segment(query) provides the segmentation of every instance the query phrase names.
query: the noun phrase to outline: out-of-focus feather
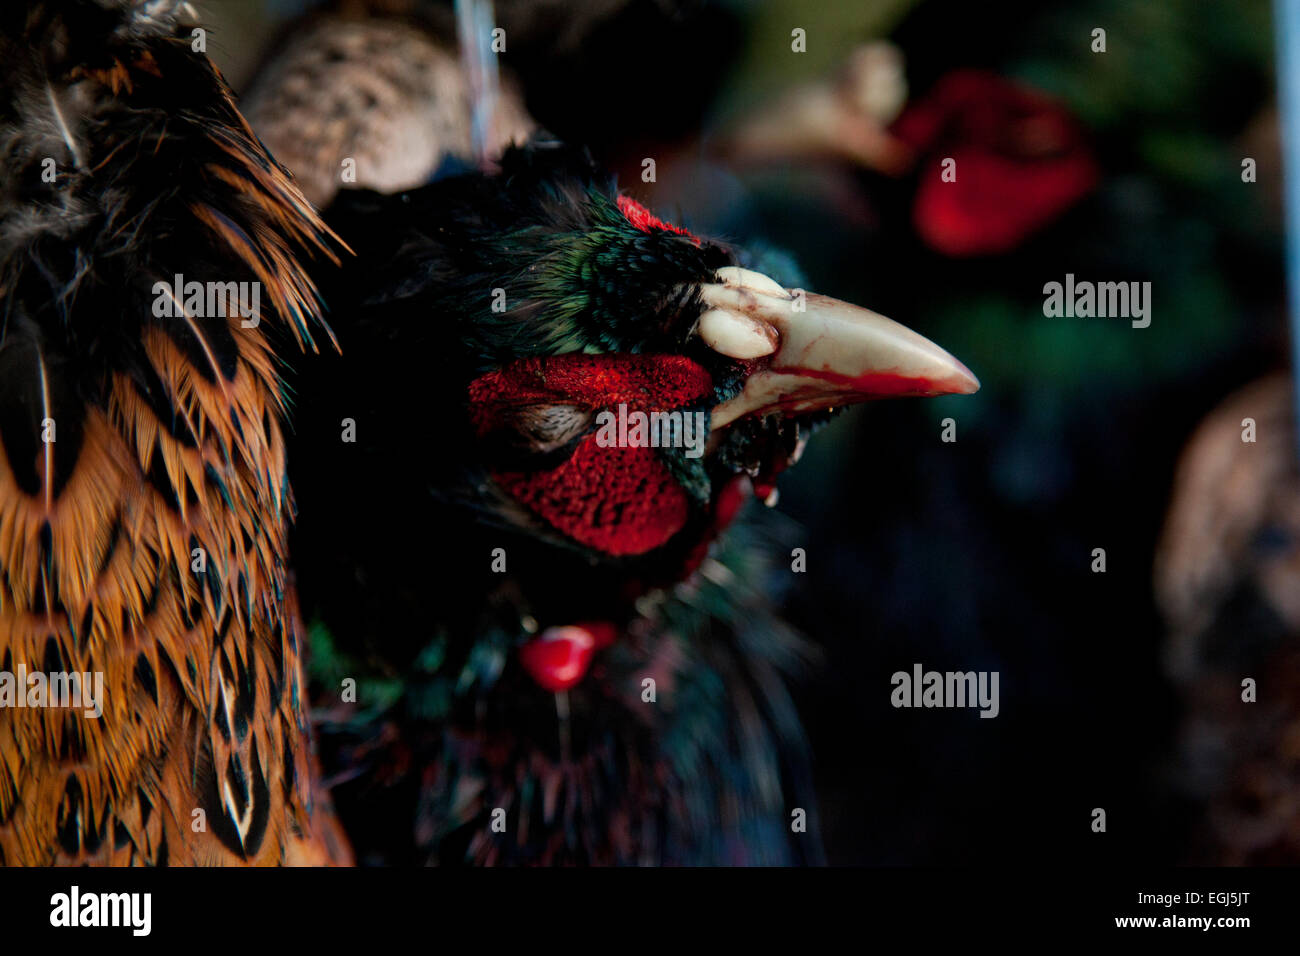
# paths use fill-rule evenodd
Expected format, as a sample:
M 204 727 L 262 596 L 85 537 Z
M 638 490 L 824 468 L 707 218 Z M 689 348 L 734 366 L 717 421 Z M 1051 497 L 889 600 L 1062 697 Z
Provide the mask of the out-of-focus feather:
M 327 15 L 295 25 L 253 83 L 242 105 L 255 130 L 272 152 L 293 173 L 306 196 L 319 207 L 327 206 L 340 187 L 356 186 L 389 193 L 423 184 L 450 158 L 471 163 L 475 154 L 472 132 L 473 98 L 454 39 L 445 41 L 430 29 L 403 20 Z M 511 143 L 524 140 L 534 127 L 514 82 L 505 75 L 485 132 L 484 152 L 494 156 Z

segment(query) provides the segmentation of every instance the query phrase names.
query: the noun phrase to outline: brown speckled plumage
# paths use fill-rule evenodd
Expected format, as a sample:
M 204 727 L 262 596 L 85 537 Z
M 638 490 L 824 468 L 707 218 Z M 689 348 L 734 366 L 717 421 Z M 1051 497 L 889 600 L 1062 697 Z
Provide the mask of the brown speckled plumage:
M 398 18 L 328 15 L 296 26 L 248 91 L 241 105 L 253 126 L 275 156 L 292 171 L 305 195 L 320 208 L 327 205 L 342 185 L 343 160 L 355 159 L 355 186 L 389 192 L 417 186 L 428 180 L 446 157 L 468 158 L 471 154 L 471 96 L 454 42 L 440 42 L 433 32 Z M 498 153 L 512 142 L 522 142 L 534 127 L 515 84 L 506 76 L 493 113 L 489 152 Z

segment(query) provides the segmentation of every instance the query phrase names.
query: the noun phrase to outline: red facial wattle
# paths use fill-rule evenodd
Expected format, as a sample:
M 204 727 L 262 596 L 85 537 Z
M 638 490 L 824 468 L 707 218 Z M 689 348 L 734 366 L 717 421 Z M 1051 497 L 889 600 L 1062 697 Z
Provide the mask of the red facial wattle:
M 569 460 L 551 471 L 535 473 L 497 473 L 492 477 L 508 493 L 560 531 L 584 545 L 614 556 L 640 555 L 663 545 L 684 526 L 689 516 L 689 498 L 660 459 L 655 448 L 601 448 L 592 436 L 580 445 Z
M 643 554 L 663 545 L 685 525 L 690 516 L 690 499 L 663 461 L 659 449 L 643 446 L 602 446 L 594 433 L 583 438 L 564 462 L 547 470 L 491 472 L 498 486 L 553 527 L 580 544 L 614 556 Z M 600 355 L 570 354 L 543 358 L 524 359 L 484 375 L 472 382 L 469 390 L 471 418 L 480 437 L 496 428 L 505 410 L 525 405 L 568 404 L 596 412 L 626 406 L 629 412 L 669 412 L 697 404 L 713 391 L 710 373 L 691 359 L 675 355 Z

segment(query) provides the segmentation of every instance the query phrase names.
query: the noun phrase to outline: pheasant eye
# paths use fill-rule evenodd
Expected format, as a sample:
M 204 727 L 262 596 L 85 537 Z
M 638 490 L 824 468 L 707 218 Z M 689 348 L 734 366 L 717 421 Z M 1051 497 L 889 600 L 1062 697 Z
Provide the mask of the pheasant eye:
M 568 456 L 579 441 L 593 429 L 595 416 L 593 410 L 572 404 L 555 403 L 499 406 L 485 422 L 480 431 L 480 440 L 485 458 L 500 467 L 527 464 L 531 458 L 532 467 L 539 467 L 542 462 L 552 466 Z

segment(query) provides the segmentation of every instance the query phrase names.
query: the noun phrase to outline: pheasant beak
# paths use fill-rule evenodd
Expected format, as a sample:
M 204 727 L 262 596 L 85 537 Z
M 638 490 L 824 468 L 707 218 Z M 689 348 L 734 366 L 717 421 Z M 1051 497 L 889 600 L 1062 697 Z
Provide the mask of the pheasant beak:
M 780 411 L 792 415 L 888 397 L 970 394 L 978 390 L 979 382 L 965 365 L 928 339 L 877 313 L 826 296 L 789 292 L 766 275 L 730 266 L 717 271 L 718 282 L 699 287 L 706 308 L 697 325 L 697 334 L 713 349 L 734 359 L 756 363 L 741 392 L 712 410 L 712 429 L 718 429 L 746 416 Z

